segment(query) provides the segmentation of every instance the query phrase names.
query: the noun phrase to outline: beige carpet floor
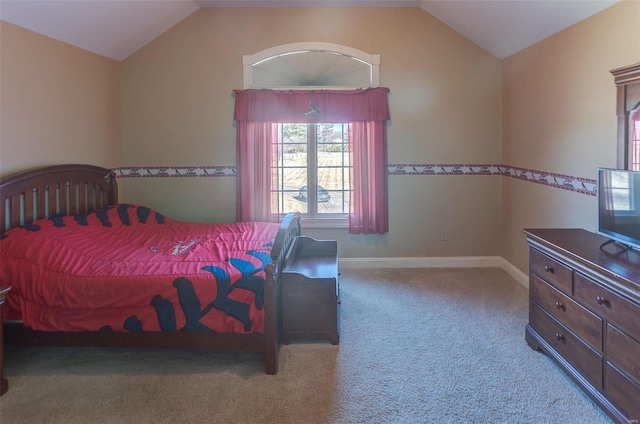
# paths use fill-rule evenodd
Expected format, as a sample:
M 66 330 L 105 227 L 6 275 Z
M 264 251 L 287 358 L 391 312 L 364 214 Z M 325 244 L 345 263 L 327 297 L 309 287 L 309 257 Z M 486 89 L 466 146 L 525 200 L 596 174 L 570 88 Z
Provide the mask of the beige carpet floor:
M 298 343 L 281 347 L 279 375 L 265 376 L 260 355 L 241 353 L 79 348 L 6 348 L 5 373 L 10 382 L 10 391 L 0 399 L 0 423 L 46 423 L 609 423 L 608 419 L 591 401 L 548 357 L 529 348 L 524 339 L 524 327 L 527 321 L 527 291 L 500 269 L 407 269 L 343 270 L 341 282 L 341 344 L 335 347 L 327 343 Z

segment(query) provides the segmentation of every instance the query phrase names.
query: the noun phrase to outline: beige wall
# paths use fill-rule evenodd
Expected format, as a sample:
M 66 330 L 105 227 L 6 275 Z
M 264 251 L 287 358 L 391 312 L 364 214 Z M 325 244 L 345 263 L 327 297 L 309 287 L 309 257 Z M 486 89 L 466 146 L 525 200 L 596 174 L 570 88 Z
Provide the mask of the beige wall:
M 86 163 L 112 167 L 116 165 L 120 138 L 120 66 L 117 62 L 21 28 L 0 20 L 0 175 L 4 176 L 31 168 L 47 165 L 67 163 Z
M 277 9 L 223 8 L 198 11 L 122 63 L 122 166 L 167 166 L 236 165 L 232 90 L 242 88 L 242 56 L 283 44 L 306 41 L 336 43 L 381 56 L 381 86 L 390 87 L 389 164 L 460 163 L 498 164 L 501 160 L 500 133 L 501 62 L 420 9 L 395 8 L 301 9 Z M 500 176 L 390 176 L 390 233 L 383 236 L 349 236 L 346 229 L 305 231 L 315 237 L 338 239 L 342 257 L 498 255 L 500 246 Z M 231 221 L 235 219 L 235 178 L 132 179 L 122 179 L 127 201 L 141 201 L 177 218 L 207 221 Z M 439 241 L 442 230 L 449 232 L 449 241 Z
M 503 164 L 590 179 L 595 179 L 597 167 L 616 167 L 616 91 L 610 70 L 640 61 L 640 1 L 625 1 L 505 59 L 502 66 L 503 84 L 502 108 L 503 112 Z M 502 256 L 523 271 L 528 268 L 526 242 L 521 230 L 528 227 L 574 227 L 596 231 L 597 206 L 595 197 L 504 177 L 502 204 Z
M 390 87 L 389 160 L 390 164 L 466 163 L 507 165 L 594 179 L 597 166 L 615 166 L 615 88 L 608 70 L 640 61 L 640 2 L 625 1 L 500 62 L 420 9 L 210 9 L 198 11 L 120 64 L 4 22 L 0 23 L 0 175 L 42 165 L 75 162 L 93 163 L 105 166 L 169 166 L 236 165 L 232 90 L 242 86 L 241 56 L 286 43 L 312 41 L 341 44 L 381 56 L 381 85 Z M 520 180 L 491 176 L 389 176 L 391 232 L 383 236 L 349 236 L 345 230 L 307 230 L 313 237 L 338 239 L 342 257 L 500 255 L 525 272 L 528 262 L 522 227 L 595 227 L 595 198 Z M 149 205 L 177 218 L 205 221 L 232 221 L 235 216 L 235 178 L 120 179 L 123 200 Z M 445 229 L 450 234 L 447 242 L 438 240 Z

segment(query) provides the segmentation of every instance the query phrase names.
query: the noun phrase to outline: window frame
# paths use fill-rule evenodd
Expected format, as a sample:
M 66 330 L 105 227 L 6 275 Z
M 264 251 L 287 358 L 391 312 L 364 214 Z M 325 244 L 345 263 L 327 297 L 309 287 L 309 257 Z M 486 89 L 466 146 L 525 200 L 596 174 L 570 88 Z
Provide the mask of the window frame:
M 617 88 L 617 108 L 618 123 L 617 164 L 617 168 L 626 170 L 631 169 L 633 165 L 632 160 L 633 151 L 632 147 L 632 126 L 634 121 L 630 118 L 640 107 L 640 63 L 631 65 L 609 71 L 614 77 L 614 82 Z
M 278 111 L 279 115 L 267 111 L 271 109 L 242 109 L 253 102 L 250 98 L 263 89 L 269 92 L 279 91 L 304 95 L 308 92 L 329 93 L 336 91 L 335 95 L 362 94 L 371 89 L 373 96 L 366 95 L 372 103 L 364 110 L 359 103 L 355 114 L 338 107 L 343 115 L 329 114 L 341 120 L 353 117 L 351 124 L 354 136 L 349 132 L 351 174 L 349 184 L 351 190 L 350 205 L 346 220 L 341 217 L 337 219 L 327 217 L 307 219 L 305 225 L 311 228 L 347 228 L 350 234 L 386 234 L 389 228 L 388 209 L 387 157 L 386 152 L 387 137 L 386 122 L 390 119 L 386 95 L 390 89 L 379 87 L 379 75 L 380 55 L 372 55 L 350 47 L 329 43 L 304 42 L 283 45 L 267 49 L 252 55 L 243 55 L 243 90 L 233 90 L 239 95 L 246 91 L 247 95 L 242 95 L 241 108 L 236 98 L 235 120 L 244 122 L 238 125 L 238 149 L 246 149 L 251 142 L 246 136 L 251 137 L 250 132 L 255 130 L 258 138 L 262 137 L 261 130 L 253 127 L 255 123 L 262 122 L 274 124 L 281 121 L 274 116 L 288 116 L 287 112 Z M 309 51 L 348 56 L 370 67 L 370 80 L 355 83 L 347 78 L 342 79 L 335 76 L 324 85 L 320 82 L 312 86 L 283 86 L 283 80 L 273 86 L 259 87 L 253 84 L 252 73 L 254 65 L 279 55 L 284 57 L 288 53 L 299 53 Z M 255 200 L 248 199 L 240 187 L 247 181 L 260 186 L 260 182 L 255 180 L 255 172 L 242 173 L 241 183 L 238 187 L 238 219 L 254 219 L 267 214 L 259 202 L 268 202 L 273 208 L 273 196 L 260 187 L 253 191 L 245 188 L 245 192 L 255 192 Z M 345 87 L 331 87 L 328 82 L 347 83 Z M 369 166 L 362 166 L 363 156 L 368 158 Z M 276 217 L 271 211 L 267 219 Z M 273 169 L 262 165 L 261 170 Z M 384 101 L 379 95 L 384 92 Z M 269 134 L 269 129 L 264 129 L 265 134 Z M 272 119 L 263 119 L 270 115 Z M 338 93 L 344 90 L 349 93 Z M 271 197 L 271 201 L 263 196 Z
M 319 146 L 318 137 L 319 126 L 325 124 L 342 125 L 342 141 L 340 145 L 344 148 L 345 144 L 349 149 L 346 154 L 351 155 L 348 138 L 350 122 L 307 122 L 297 124 L 306 125 L 306 143 L 307 159 L 306 163 L 307 207 L 306 213 L 301 213 L 301 220 L 308 228 L 349 228 L 349 215 L 348 204 L 351 200 L 352 187 L 349 181 L 351 170 L 353 166 L 353 160 L 351 156 L 345 166 L 344 157 L 345 153 L 343 148 L 342 155 L 342 164 L 340 168 L 342 173 L 342 205 L 344 210 L 345 203 L 344 196 L 349 196 L 347 203 L 347 210 L 340 213 L 322 213 L 318 211 L 317 189 L 319 184 L 318 170 L 323 168 L 318 165 Z M 284 198 L 287 194 L 284 188 L 284 172 L 285 168 L 283 159 L 281 166 L 278 161 L 274 161 L 279 183 L 277 188 L 279 208 L 284 205 Z M 284 126 L 295 123 L 278 123 L 278 144 L 283 157 L 286 153 L 284 147 Z M 279 215 L 292 211 L 278 210 Z M 329 191 L 338 191 L 335 189 L 329 189 L 323 187 Z
M 262 88 L 302 90 L 311 89 L 351 89 L 367 87 L 379 87 L 379 78 L 380 58 L 380 54 L 370 54 L 357 49 L 342 45 L 332 43 L 318 42 L 300 42 L 276 46 L 256 53 L 252 55 L 243 55 L 243 89 L 250 89 L 252 88 L 257 89 Z M 346 87 L 322 86 L 318 85 L 310 86 L 272 86 L 254 83 L 253 78 L 253 69 L 255 65 L 275 57 L 292 53 L 307 52 L 305 51 L 323 52 L 330 54 L 340 54 L 345 56 L 349 56 L 370 66 L 370 80 L 369 84 L 363 84 L 358 87 L 352 86 Z

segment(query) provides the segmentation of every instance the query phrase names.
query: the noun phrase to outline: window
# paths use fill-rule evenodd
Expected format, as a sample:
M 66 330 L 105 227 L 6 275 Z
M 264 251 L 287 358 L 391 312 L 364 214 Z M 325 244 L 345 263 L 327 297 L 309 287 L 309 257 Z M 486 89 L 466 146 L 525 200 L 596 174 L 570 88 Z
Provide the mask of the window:
M 633 191 L 630 187 L 629 175 L 624 172 L 613 172 L 611 182 L 611 191 L 613 203 L 613 210 L 618 211 L 631 211 L 633 199 L 630 197 L 633 195 Z
M 387 88 L 379 87 L 379 71 L 380 57 L 341 45 L 311 42 L 282 45 L 243 57 L 243 90 L 234 90 L 236 101 L 234 116 L 237 127 L 236 143 L 238 163 L 237 221 L 275 221 L 285 213 L 298 211 L 304 214 L 305 224 L 348 228 L 350 234 L 383 234 L 388 231 L 387 144 L 386 123 L 389 119 Z
M 611 72 L 614 76 L 614 81 L 617 88 L 618 141 L 617 166 L 620 169 L 626 169 L 640 171 L 640 62 L 636 64 L 612 70 Z
M 630 153 L 629 162 L 629 169 L 636 171 L 640 171 L 640 108 L 632 116 L 630 120 L 630 144 L 629 149 Z
M 272 196 L 273 209 L 283 214 L 291 212 L 300 212 L 305 217 L 312 219 L 323 219 L 346 220 L 349 212 L 351 163 L 349 147 L 347 123 L 278 123 L 277 149 L 271 151 L 277 151 L 278 159 L 273 164 L 278 175 L 276 191 Z
M 302 42 L 282 45 L 267 49 L 252 55 L 243 55 L 243 84 L 245 89 L 281 89 L 290 88 L 299 89 L 303 88 L 310 89 L 322 88 L 327 89 L 348 89 L 364 87 L 379 87 L 379 76 L 380 56 L 371 54 L 345 46 L 330 43 L 316 42 Z

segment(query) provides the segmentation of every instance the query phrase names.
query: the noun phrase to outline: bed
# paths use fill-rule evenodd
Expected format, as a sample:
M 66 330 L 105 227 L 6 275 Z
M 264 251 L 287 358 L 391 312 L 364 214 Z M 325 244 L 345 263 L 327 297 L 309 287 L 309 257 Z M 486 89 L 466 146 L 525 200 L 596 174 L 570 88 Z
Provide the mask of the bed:
M 4 334 L 6 343 L 24 345 L 166 348 L 244 351 L 263 353 L 266 374 L 277 374 L 280 342 L 281 317 L 279 277 L 285 256 L 294 239 L 300 234 L 300 217 L 296 214 L 287 214 L 281 223 L 248 223 L 206 224 L 175 221 L 148 207 L 119 203 L 116 177 L 109 169 L 88 165 L 59 165 L 29 171 L 0 181 L 0 252 L 2 256 L 0 286 L 12 286 L 6 300 Z

